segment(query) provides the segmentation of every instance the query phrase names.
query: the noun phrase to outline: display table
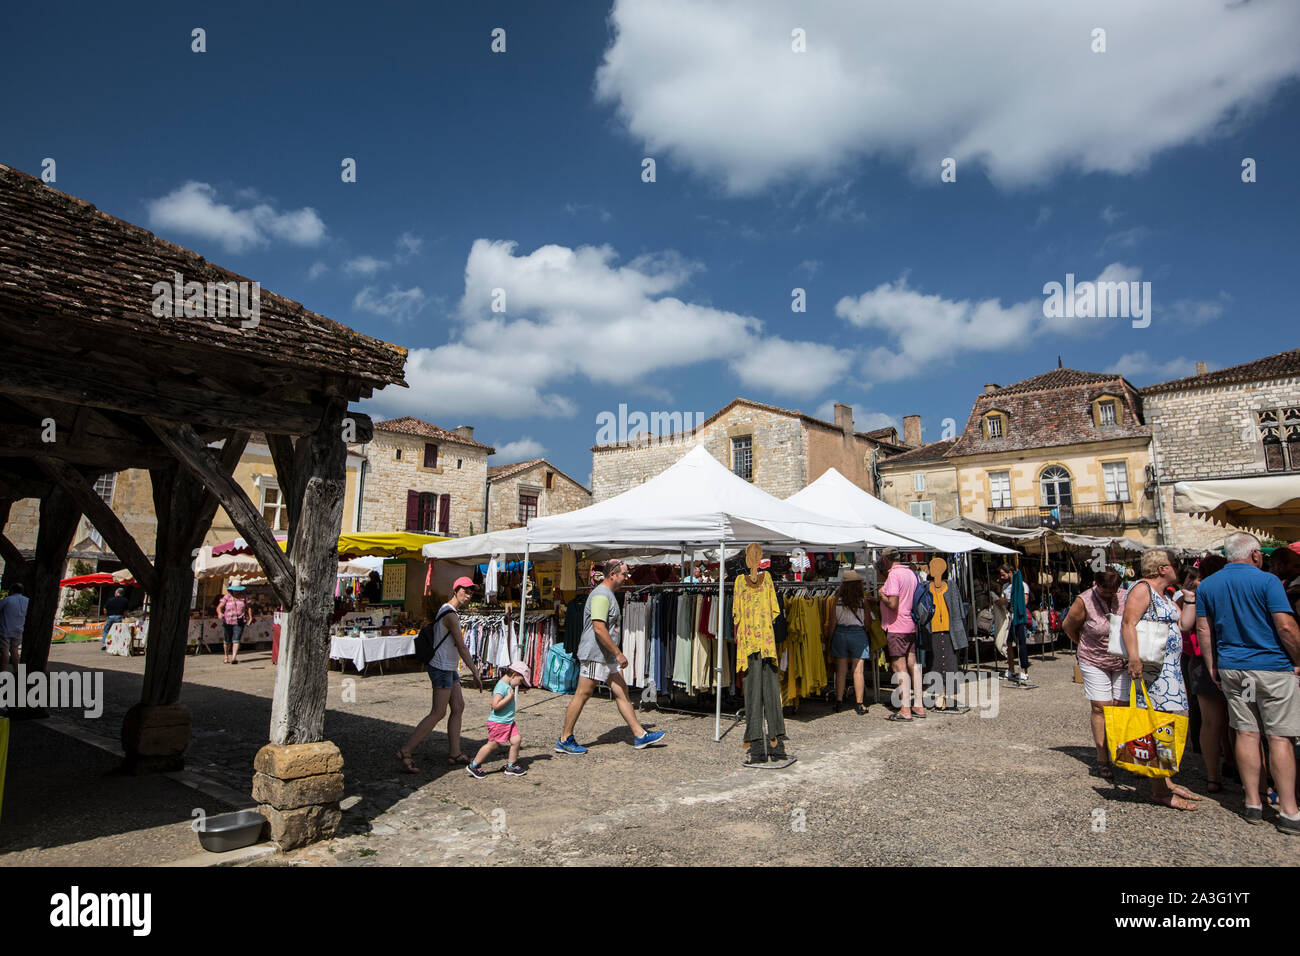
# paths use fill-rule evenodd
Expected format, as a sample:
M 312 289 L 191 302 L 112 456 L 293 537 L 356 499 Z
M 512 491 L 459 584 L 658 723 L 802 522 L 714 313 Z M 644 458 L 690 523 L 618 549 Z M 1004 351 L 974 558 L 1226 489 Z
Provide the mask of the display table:
M 119 656 L 130 656 L 134 653 L 144 653 L 147 626 L 145 621 L 128 620 L 116 623 L 109 629 L 106 641 L 106 647 L 107 653 Z
M 206 645 L 223 644 L 225 632 L 223 625 L 219 619 L 211 617 L 190 619 L 188 627 L 188 647 L 197 647 L 200 640 Z M 271 643 L 273 636 L 273 620 L 268 617 L 256 619 L 251 625 L 246 626 L 241 637 L 241 644 Z
M 338 636 L 331 637 L 330 658 L 341 661 L 351 661 L 358 672 L 363 672 L 369 663 L 413 655 L 415 651 L 414 644 L 414 635 L 394 635 L 392 636 L 372 636 L 368 637 Z

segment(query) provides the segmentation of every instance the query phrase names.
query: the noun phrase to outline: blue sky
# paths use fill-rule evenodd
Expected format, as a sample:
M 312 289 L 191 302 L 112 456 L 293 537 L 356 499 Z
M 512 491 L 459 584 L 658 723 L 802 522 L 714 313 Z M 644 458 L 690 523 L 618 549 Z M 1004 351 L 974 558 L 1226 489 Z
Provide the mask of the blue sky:
M 410 348 L 409 389 L 388 389 L 363 407 L 378 417 L 411 414 L 447 427 L 468 423 L 508 461 L 542 454 L 584 482 L 599 412 L 618 408 L 712 412 L 739 395 L 828 417 L 832 401 L 850 402 L 862 430 L 921 414 L 931 441 L 947 417 L 961 424 L 984 382 L 1010 383 L 1056 366 L 1120 371 L 1139 386 L 1193 372 L 1197 359 L 1219 368 L 1297 346 L 1293 288 L 1300 203 L 1300 5 L 1289 2 L 1093 2 L 1081 13 L 1026 0 L 989 9 L 960 0 L 889 4 L 828 0 L 797 11 L 779 0 L 659 0 L 653 3 L 232 4 L 24 5 L 9 11 L 0 56 L 5 87 L 0 162 L 40 175 L 44 158 L 56 160 L 57 186 L 366 333 Z M 1144 329 L 1125 319 L 1045 320 L 1042 286 L 1066 276 L 1151 281 L 1154 320 Z M 1257 161 L 1257 183 L 1241 182 L 1242 158 Z M 956 159 L 957 182 L 940 182 L 941 161 Z M 341 181 L 343 158 L 357 159 L 357 182 Z M 191 51 L 193 28 L 206 30 L 206 53 Z M 655 158 L 656 182 L 642 182 L 643 158 Z M 793 289 L 806 290 L 806 312 L 791 311 Z M 490 49 L 496 27 L 505 29 L 505 53 Z M 505 312 L 492 311 L 493 289 L 505 290 Z

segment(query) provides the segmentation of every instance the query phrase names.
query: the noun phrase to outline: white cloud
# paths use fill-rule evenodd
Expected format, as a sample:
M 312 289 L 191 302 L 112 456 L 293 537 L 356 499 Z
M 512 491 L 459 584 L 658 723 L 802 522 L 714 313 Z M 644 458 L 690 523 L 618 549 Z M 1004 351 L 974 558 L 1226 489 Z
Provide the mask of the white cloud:
M 360 275 L 370 277 L 382 270 L 390 268 L 391 264 L 386 261 L 377 259 L 368 255 L 364 255 L 345 262 L 343 267 L 345 272 L 351 276 Z
M 395 244 L 399 251 L 399 258 L 414 256 L 420 252 L 424 242 L 423 238 L 419 237 L 407 230 L 399 236 Z
M 1002 186 L 1039 182 L 1060 171 L 1137 173 L 1161 150 L 1207 139 L 1300 72 L 1300 3 L 1227 3 L 1222 0 L 1095 0 L 1086 6 L 1018 0 L 986 5 L 957 0 L 888 4 L 827 0 L 793 9 L 782 0 L 617 0 L 609 16 L 614 35 L 596 75 L 596 92 L 649 154 L 720 179 L 732 193 L 753 193 L 784 179 L 828 179 L 861 157 L 882 157 L 907 163 L 919 177 L 938 183 L 939 160 L 949 156 L 981 166 Z M 1108 52 L 1092 53 L 1091 30 L 1101 23 L 1108 30 Z M 806 29 L 807 53 L 791 52 L 791 28 Z
M 1134 351 L 1125 354 L 1105 370 L 1122 376 L 1138 384 L 1143 385 L 1190 376 L 1196 374 L 1196 360 L 1180 357 L 1159 361 L 1144 351 Z M 1218 366 L 1208 365 L 1209 370 L 1214 370 Z
M 866 432 L 888 427 L 894 427 L 901 433 L 901 425 L 897 419 L 887 414 L 872 410 L 862 405 L 851 403 L 855 431 Z M 834 422 L 834 400 L 827 400 L 812 413 L 816 417 L 830 422 Z
M 1132 251 L 1143 241 L 1151 235 L 1151 230 L 1143 226 L 1138 226 L 1110 234 L 1104 239 L 1098 252 L 1099 257 L 1105 255 L 1113 250 Z
M 1032 227 L 1034 230 L 1042 227 L 1050 220 L 1052 213 L 1052 208 L 1049 206 L 1040 206 L 1036 220 Z
M 367 286 L 358 292 L 354 298 L 353 307 L 382 317 L 402 322 L 417 314 L 424 306 L 426 298 L 422 290 L 418 287 L 402 290 L 393 285 L 387 293 L 377 295 L 374 286 Z
M 329 271 L 329 267 L 322 262 L 316 261 L 309 269 L 307 276 L 309 280 L 314 280 L 320 277 Z
M 812 259 L 808 259 L 800 262 L 796 268 L 807 273 L 809 279 L 813 278 L 816 274 L 823 266 L 823 261 Z
M 405 371 L 410 390 L 387 389 L 374 400 L 390 414 L 427 414 L 431 405 L 439 415 L 480 413 L 507 418 L 574 415 L 577 406 L 559 390 L 578 379 L 613 401 L 654 383 L 653 374 L 713 361 L 725 361 L 740 382 L 786 395 L 811 396 L 833 384 L 849 367 L 853 358 L 828 345 L 769 337 L 759 319 L 677 297 L 701 267 L 672 251 L 642 255 L 621 266 L 613 248 L 546 246 L 518 255 L 515 242 L 475 240 L 466 263 L 464 293 L 455 311 L 458 324 L 448 345 L 411 351 Z M 493 312 L 494 289 L 504 293 L 505 312 Z
M 1173 328 L 1192 328 L 1204 325 L 1221 317 L 1227 304 L 1231 301 L 1231 296 L 1225 291 L 1221 291 L 1216 299 L 1195 299 L 1187 298 L 1176 300 L 1166 309 L 1158 307 L 1162 321 L 1168 323 Z
M 1124 214 L 1116 210 L 1111 205 L 1107 205 L 1099 213 L 1100 218 L 1109 226 L 1113 226 Z
M 494 465 L 501 464 L 508 464 L 543 457 L 546 452 L 545 446 L 530 437 L 524 437 L 517 440 L 501 444 L 494 445 L 497 454 L 489 457 L 489 462 Z
M 298 210 L 278 211 L 270 203 L 264 202 L 240 209 L 218 201 L 216 189 L 207 183 L 190 181 L 165 196 L 146 202 L 150 227 L 156 230 L 169 230 L 219 242 L 228 252 L 237 253 L 250 247 L 266 245 L 274 238 L 298 245 L 316 245 L 324 239 L 326 231 L 324 223 L 313 209 L 306 207 Z

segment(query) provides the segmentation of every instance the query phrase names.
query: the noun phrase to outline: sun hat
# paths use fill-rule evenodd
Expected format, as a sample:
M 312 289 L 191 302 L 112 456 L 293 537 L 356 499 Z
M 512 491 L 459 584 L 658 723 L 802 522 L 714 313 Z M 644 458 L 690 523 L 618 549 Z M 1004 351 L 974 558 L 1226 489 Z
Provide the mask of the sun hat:
M 518 661 L 512 663 L 503 670 L 518 674 L 522 677 L 525 685 L 531 686 L 531 677 L 530 670 L 527 664 L 523 662 Z
M 892 547 L 885 547 L 881 552 L 879 557 L 883 560 L 899 560 L 900 556 L 900 552 L 898 548 L 890 546 Z
M 245 586 L 241 584 L 233 584 L 228 586 L 227 590 L 233 592 L 239 591 L 240 592 L 246 590 Z
M 472 591 L 476 586 L 471 578 L 463 576 L 457 579 L 454 583 L 452 587 L 453 592 L 461 588 L 471 589 Z
M 841 582 L 851 582 L 855 581 L 860 582 L 864 579 L 853 569 L 849 569 L 844 571 L 840 578 Z

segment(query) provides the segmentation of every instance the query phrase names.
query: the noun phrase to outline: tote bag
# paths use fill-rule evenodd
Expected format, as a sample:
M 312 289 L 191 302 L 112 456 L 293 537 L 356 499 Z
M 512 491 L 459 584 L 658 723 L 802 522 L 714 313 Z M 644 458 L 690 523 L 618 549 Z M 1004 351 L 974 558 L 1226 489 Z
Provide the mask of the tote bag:
M 1112 764 L 1146 777 L 1170 777 L 1177 771 L 1185 746 L 1188 724 L 1188 717 L 1156 711 L 1150 702 L 1145 682 L 1133 680 L 1130 687 L 1130 706 L 1108 706 L 1104 708 L 1107 740 L 1111 743 Z M 1136 698 L 1138 684 L 1141 684 L 1146 707 L 1139 707 Z
M 1146 617 L 1155 608 L 1154 593 L 1148 584 L 1148 589 L 1151 593 L 1151 602 L 1146 613 L 1136 626 L 1138 642 L 1139 657 L 1142 662 L 1148 664 L 1163 664 L 1169 632 L 1169 625 Z M 1122 637 L 1122 614 L 1110 614 L 1108 617 L 1110 626 L 1107 652 L 1127 661 L 1128 657 L 1127 649 Z
M 547 654 L 542 682 L 543 688 L 556 693 L 571 693 L 576 689 L 579 670 L 576 659 L 566 651 L 561 643 L 550 646 Z

